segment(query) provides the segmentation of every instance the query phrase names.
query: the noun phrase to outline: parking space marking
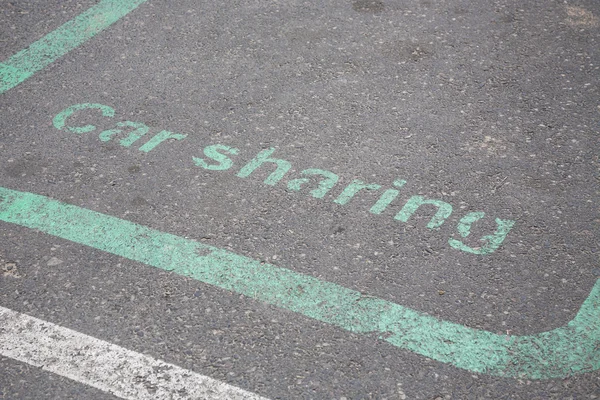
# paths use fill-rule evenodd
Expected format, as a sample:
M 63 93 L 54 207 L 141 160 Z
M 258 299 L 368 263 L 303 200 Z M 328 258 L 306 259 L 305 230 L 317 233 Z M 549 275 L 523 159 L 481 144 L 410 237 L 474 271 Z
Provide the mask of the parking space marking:
M 93 211 L 38 195 L 0 187 L 0 220 L 26 227 L 165 270 L 196 279 L 205 283 L 259 300 L 353 332 L 362 333 L 379 333 L 381 339 L 393 345 L 469 371 L 497 376 L 536 379 L 561 378 L 600 369 L 600 279 L 595 285 L 574 319 L 564 326 L 550 331 L 524 336 L 503 335 L 468 327 L 447 321 L 329 282 L 245 257 L 232 252 Z
M 148 0 L 101 0 L 100 2 L 79 15 L 12 56 L 0 64 L 0 94 L 5 92 L 23 82 L 37 72 L 72 50 L 76 48 L 132 11 Z
M 179 367 L 46 321 L 41 320 L 0 306 L 0 355 L 17 360 L 96 388 L 121 398 L 135 400 L 188 399 L 192 398 L 211 399 L 267 400 L 265 398 L 212 378 Z

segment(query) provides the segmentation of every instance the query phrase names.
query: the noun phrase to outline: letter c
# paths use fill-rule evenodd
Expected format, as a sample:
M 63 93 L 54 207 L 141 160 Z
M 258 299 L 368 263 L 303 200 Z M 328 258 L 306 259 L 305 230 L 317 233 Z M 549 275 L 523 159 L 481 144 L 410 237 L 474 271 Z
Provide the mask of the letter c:
M 65 128 L 66 119 L 74 113 L 79 110 L 88 109 L 99 109 L 102 111 L 102 115 L 106 117 L 113 117 L 115 113 L 114 109 L 108 106 L 100 104 L 83 103 L 73 105 L 65 109 L 55 116 L 53 120 L 53 124 L 57 129 L 62 130 Z M 90 132 L 97 128 L 93 125 L 86 125 L 81 127 L 71 127 L 67 126 L 66 129 L 74 133 L 80 134 Z

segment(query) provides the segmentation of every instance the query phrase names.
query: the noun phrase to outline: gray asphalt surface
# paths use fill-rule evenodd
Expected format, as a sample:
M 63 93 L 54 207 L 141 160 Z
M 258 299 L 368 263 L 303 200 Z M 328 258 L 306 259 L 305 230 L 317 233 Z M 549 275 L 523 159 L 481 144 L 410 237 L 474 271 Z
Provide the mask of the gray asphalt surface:
M 150 0 L 116 24 L 0 97 L 0 186 L 43 195 L 196 240 L 364 292 L 449 321 L 498 333 L 531 334 L 563 326 L 573 318 L 599 276 L 599 130 L 600 6 L 598 2 L 523 1 L 258 1 L 212 2 Z M 18 273 L 0 273 L 0 304 L 201 373 L 273 399 L 592 399 L 600 397 L 600 374 L 596 372 L 560 379 L 538 381 L 494 378 L 433 361 L 366 335 L 358 335 L 221 289 L 24 228 L 0 222 L 0 265 L 15 263 Z M 0 57 L 1 61 L 85 10 L 95 2 L 0 1 Z M 189 135 L 185 140 L 164 142 L 149 153 L 99 140 L 97 132 L 79 135 L 54 128 L 52 118 L 65 108 L 76 103 L 102 103 L 117 110 L 114 120 L 83 112 L 71 120 L 73 125 L 91 123 L 105 130 L 124 120 L 143 122 L 151 128 L 149 136 L 164 130 Z M 0 358 L 0 399 L 110 398 L 107 394 L 14 361 Z M 517 222 L 500 248 L 487 257 L 466 253 L 448 246 L 459 219 L 471 210 Z M 364 192 L 344 206 L 332 202 L 353 178 L 390 188 L 395 179 L 407 180 L 396 202 L 379 216 L 367 212 L 382 192 Z M 438 231 L 425 227 L 434 213 L 425 207 L 406 223 L 393 220 L 394 213 L 414 194 L 452 203 L 455 212 Z M 323 200 L 286 189 L 286 182 L 308 167 L 329 170 L 340 176 L 340 182 Z M 292 170 L 275 187 L 262 183 L 272 170 L 265 167 L 242 179 L 235 174 L 262 149 L 277 148 L 273 156 L 291 162 Z M 205 146 L 220 143 L 240 150 L 230 171 L 209 171 L 193 164 Z M 492 218 L 486 218 L 464 241 L 475 247 L 476 239 L 496 229 Z

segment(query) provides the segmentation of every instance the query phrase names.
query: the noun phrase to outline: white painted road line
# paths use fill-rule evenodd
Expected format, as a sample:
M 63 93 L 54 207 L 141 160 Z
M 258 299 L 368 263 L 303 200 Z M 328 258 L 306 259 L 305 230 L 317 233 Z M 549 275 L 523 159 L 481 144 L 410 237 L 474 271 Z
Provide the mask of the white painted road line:
M 123 399 L 187 399 L 249 399 L 253 400 L 266 399 L 255 394 L 214 379 L 92 337 L 0 306 L 0 355 L 5 356 L 43 369 L 112 394 Z

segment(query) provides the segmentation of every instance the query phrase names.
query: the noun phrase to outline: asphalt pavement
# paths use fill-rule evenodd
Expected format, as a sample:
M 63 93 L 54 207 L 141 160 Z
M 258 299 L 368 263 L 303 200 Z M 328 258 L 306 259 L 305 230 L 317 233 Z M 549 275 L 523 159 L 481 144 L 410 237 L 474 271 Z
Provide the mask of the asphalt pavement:
M 223 2 L 147 0 L 51 1 L 0 1 L 0 347 L 0 399 L 212 398 L 188 382 L 173 390 L 176 372 L 211 385 L 215 398 L 249 398 L 290 399 L 600 399 L 600 179 L 600 4 L 596 1 L 429 0 L 283 1 L 252 0 Z M 56 344 L 31 343 L 19 353 L 11 340 L 25 340 L 38 322 Z M 133 370 L 134 358 L 154 372 L 172 371 L 158 379 Z M 100 358 L 110 347 L 121 363 Z M 49 354 L 73 343 L 78 349 Z

